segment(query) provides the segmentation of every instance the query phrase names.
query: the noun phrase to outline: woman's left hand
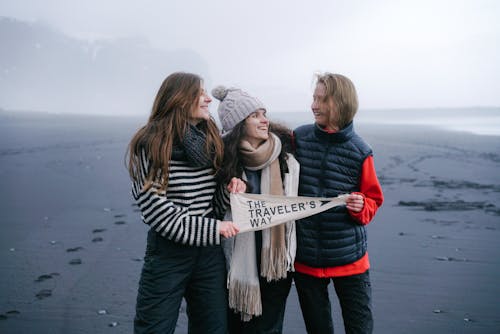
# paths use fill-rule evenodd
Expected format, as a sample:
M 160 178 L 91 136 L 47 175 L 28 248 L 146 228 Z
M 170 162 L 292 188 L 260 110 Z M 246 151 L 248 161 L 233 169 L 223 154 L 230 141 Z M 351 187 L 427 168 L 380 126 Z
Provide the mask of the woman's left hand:
M 227 190 L 231 193 L 245 193 L 246 191 L 246 183 L 242 180 L 239 178 L 233 177 L 229 183 L 227 187 Z

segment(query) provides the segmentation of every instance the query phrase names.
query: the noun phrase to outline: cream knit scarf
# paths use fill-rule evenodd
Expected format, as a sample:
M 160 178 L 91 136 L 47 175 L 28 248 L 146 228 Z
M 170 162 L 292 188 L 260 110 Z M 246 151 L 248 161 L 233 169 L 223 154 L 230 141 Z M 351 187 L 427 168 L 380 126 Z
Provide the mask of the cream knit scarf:
M 281 177 L 280 166 L 278 157 L 281 151 L 281 142 L 275 135 L 271 133 L 269 139 L 255 149 L 247 142 L 243 141 L 240 144 L 240 151 L 244 166 L 250 170 L 262 170 L 261 175 L 261 194 L 279 195 L 283 195 L 283 182 Z M 287 267 L 285 236 L 285 225 L 282 224 L 262 231 L 261 276 L 266 278 L 268 282 L 286 277 Z
M 230 308 L 240 313 L 243 321 L 248 321 L 254 316 L 262 315 L 262 308 L 261 299 L 255 254 L 255 239 L 254 232 L 246 232 L 235 236 L 233 240 L 234 244 L 229 246 L 232 251 L 228 276 L 229 302 Z M 253 148 L 247 141 L 240 142 L 240 150 L 243 165 L 250 170 L 261 170 L 261 194 L 283 195 L 283 185 L 278 157 L 281 151 L 281 143 L 278 137 L 271 133 L 269 139 L 257 148 Z M 285 232 L 285 223 L 271 228 L 262 230 L 261 275 L 269 281 L 285 278 L 290 267 L 287 251 L 287 244 Z

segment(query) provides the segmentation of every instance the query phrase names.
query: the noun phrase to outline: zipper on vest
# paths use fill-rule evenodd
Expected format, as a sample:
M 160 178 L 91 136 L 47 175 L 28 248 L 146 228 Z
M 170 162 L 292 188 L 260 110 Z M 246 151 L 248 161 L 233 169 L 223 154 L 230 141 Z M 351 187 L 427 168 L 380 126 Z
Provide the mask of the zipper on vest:
M 324 181 L 325 174 L 325 171 L 327 167 L 326 165 L 327 161 L 327 158 L 332 145 L 330 144 L 332 143 L 328 142 L 325 152 L 323 155 L 320 167 L 320 175 L 319 190 L 319 197 L 325 197 L 324 190 L 325 179 Z
M 324 191 L 325 185 L 325 171 L 327 168 L 327 158 L 332 145 L 329 141 L 326 146 L 324 154 L 323 154 L 320 166 L 319 192 L 318 197 L 325 197 Z M 322 255 L 321 251 L 323 247 L 321 245 L 321 238 L 316 238 L 315 255 L 315 261 L 317 264 L 321 263 Z M 321 222 L 317 221 L 317 217 L 315 215 L 313 218 L 317 224 L 321 224 Z

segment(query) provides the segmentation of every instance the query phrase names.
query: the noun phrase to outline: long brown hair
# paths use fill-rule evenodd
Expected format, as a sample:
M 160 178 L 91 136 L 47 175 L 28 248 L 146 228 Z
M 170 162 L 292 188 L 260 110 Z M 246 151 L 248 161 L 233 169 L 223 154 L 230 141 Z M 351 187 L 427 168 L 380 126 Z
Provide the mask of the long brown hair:
M 169 163 L 171 158 L 173 145 L 180 144 L 189 124 L 189 120 L 199 102 L 199 98 L 202 93 L 202 79 L 197 74 L 177 72 L 168 76 L 161 85 L 154 101 L 151 114 L 146 125 L 138 130 L 129 144 L 127 152 L 128 160 L 128 168 L 131 179 L 138 182 L 144 181 L 144 189 L 149 189 L 154 182 L 159 182 L 163 191 L 168 187 Z M 205 131 L 207 137 L 205 149 L 208 155 L 214 153 L 214 166 L 215 172 L 221 167 L 223 156 L 223 143 L 214 120 L 211 117 L 208 121 L 204 121 L 198 126 Z M 141 171 L 141 159 L 143 153 L 149 164 L 149 171 Z

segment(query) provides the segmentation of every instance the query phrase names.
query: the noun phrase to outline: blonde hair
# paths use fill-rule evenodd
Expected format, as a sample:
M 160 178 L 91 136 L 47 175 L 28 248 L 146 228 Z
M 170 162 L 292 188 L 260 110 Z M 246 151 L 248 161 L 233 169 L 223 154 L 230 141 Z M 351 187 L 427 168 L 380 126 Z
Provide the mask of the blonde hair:
M 338 114 L 338 122 L 337 126 L 342 129 L 352 121 L 358 109 L 358 99 L 356 90 L 354 85 L 350 79 L 343 75 L 326 72 L 321 74 L 316 74 L 316 86 L 319 82 L 325 86 L 326 94 L 325 98 L 327 102 L 331 101 L 336 106 Z M 333 113 L 333 110 L 329 111 Z

